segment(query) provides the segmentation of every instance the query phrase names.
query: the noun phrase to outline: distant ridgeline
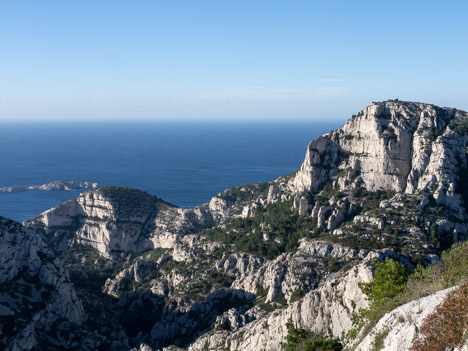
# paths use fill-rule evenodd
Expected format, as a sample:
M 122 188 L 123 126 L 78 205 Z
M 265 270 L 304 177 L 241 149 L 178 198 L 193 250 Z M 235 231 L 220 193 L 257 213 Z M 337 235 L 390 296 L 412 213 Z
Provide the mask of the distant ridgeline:
M 54 181 L 44 184 L 40 185 L 36 185 L 25 187 L 0 187 L 0 193 L 12 193 L 23 192 L 33 190 L 51 191 L 56 190 L 64 190 L 87 189 L 94 189 L 98 187 L 97 183 L 85 181 Z

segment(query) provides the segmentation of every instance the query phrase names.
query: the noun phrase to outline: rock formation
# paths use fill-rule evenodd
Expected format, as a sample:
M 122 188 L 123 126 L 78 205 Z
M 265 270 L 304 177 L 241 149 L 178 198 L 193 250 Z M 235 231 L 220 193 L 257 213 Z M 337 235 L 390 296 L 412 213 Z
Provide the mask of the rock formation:
M 94 189 L 98 187 L 98 184 L 96 183 L 84 181 L 55 181 L 44 184 L 40 185 L 36 185 L 25 187 L 0 187 L 0 193 L 9 193 L 22 192 L 32 190 L 52 191 L 55 190 L 68 190 L 93 188 Z
M 48 333 L 53 322 L 64 319 L 69 323 L 91 325 L 94 329 L 76 337 L 82 349 L 93 349 L 90 345 L 113 350 L 278 350 L 287 333 L 286 323 L 290 318 L 297 327 L 339 338 L 348 347 L 369 350 L 376 335 L 386 328 L 391 329 L 384 341 L 386 349 L 408 349 L 424 315 L 443 300 L 445 290 L 400 307 L 383 318 L 358 345 L 347 336 L 353 325 L 353 314 L 368 306 L 368 300 L 359 287 L 359 282 L 369 282 L 373 276 L 372 260 L 394 259 L 412 270 L 415 264 L 429 264 L 454 243 L 468 237 L 466 202 L 468 197 L 465 185 L 468 174 L 468 113 L 458 110 L 411 102 L 388 101 L 372 104 L 347 121 L 344 126 L 311 142 L 307 148 L 305 160 L 298 171 L 271 182 L 234 187 L 221 192 L 207 204 L 190 209 L 179 208 L 139 190 L 113 187 L 93 189 L 24 223 L 26 228 L 4 220 L 1 249 L 8 263 L 3 270 L 2 293 L 11 296 L 0 301 L 2 318 L 17 316 L 11 293 L 13 285 L 29 281 L 20 276 L 37 277 L 46 288 L 36 287 L 32 290 L 34 297 L 53 286 L 63 306 L 47 295 L 37 301 L 40 317 L 14 318 L 16 329 L 0 335 L 5 346 L 21 340 L 23 349 L 31 349 L 41 333 Z M 422 302 L 429 308 L 422 314 L 417 311 Z M 73 348 L 73 342 L 60 342 L 63 347 Z M 44 254 L 31 255 L 31 249 Z
M 53 348 L 55 343 L 67 348 L 79 346 L 73 339 L 80 333 L 76 333 L 72 330 L 78 327 L 85 319 L 85 314 L 82 303 L 78 298 L 66 270 L 61 263 L 46 246 L 37 233 L 29 229 L 24 228 L 18 223 L 0 217 L 0 319 L 1 323 L 0 346 L 6 350 L 28 350 L 45 346 L 51 344 Z

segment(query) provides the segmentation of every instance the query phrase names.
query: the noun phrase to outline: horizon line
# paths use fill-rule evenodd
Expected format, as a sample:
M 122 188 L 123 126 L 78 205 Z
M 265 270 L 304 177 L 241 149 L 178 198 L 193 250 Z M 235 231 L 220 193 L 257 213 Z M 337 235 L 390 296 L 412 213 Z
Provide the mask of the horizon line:
M 32 118 L 16 119 L 0 119 L 0 124 L 6 123 L 11 124 L 38 123 L 87 123 L 85 124 L 94 123 L 261 123 L 276 123 L 289 122 L 293 123 L 300 122 L 310 122 L 345 121 L 351 118 L 351 116 L 347 117 L 334 117 L 312 118 L 241 118 L 225 118 L 221 119 L 211 118 L 160 118 L 156 119 L 142 118 L 138 119 L 126 118 L 118 118 L 114 119 L 110 118 L 77 118 L 57 119 L 53 118 L 47 119 L 36 119 Z

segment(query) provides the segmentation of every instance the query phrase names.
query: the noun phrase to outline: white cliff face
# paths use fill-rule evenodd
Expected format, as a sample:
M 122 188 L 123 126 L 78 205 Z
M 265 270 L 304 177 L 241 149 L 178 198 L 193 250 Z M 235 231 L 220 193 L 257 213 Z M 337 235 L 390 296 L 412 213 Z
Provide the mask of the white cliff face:
M 296 326 L 344 339 L 344 335 L 352 326 L 352 313 L 368 305 L 358 283 L 372 280 L 370 261 L 375 258 L 395 257 L 401 261 L 406 259 L 391 250 L 354 249 L 338 242 L 361 247 L 402 247 L 410 254 L 431 252 L 438 239 L 452 238 L 456 241 L 467 237 L 468 229 L 463 193 L 460 189 L 460 170 L 467 167 L 468 133 L 458 131 L 459 120 L 468 120 L 467 113 L 426 104 L 389 101 L 371 104 L 342 127 L 311 142 L 307 149 L 305 160 L 297 172 L 269 183 L 258 183 L 230 188 L 218 194 L 207 204 L 191 209 L 178 208 L 138 190 L 111 187 L 92 190 L 27 222 L 28 227 L 39 230 L 51 248 L 66 259 L 73 274 L 79 271 L 86 277 L 89 264 L 105 261 L 107 272 L 105 284 L 98 287 L 98 296 L 103 292 L 109 295 L 92 306 L 93 313 L 104 305 L 120 320 L 127 315 L 145 330 L 123 324 L 113 332 L 115 349 L 156 350 L 168 346 L 165 350 L 181 350 L 170 343 L 192 350 L 278 350 L 287 333 L 286 323 L 291 318 Z M 214 240 L 222 235 L 247 236 L 260 233 L 265 243 L 275 245 L 286 239 L 287 228 L 279 227 L 278 234 L 263 230 L 271 227 L 268 216 L 261 217 L 269 208 L 288 215 L 289 206 L 298 212 L 290 214 L 304 225 L 303 237 L 323 236 L 334 242 L 301 239 L 298 249 L 282 253 L 273 259 L 263 258 L 253 244 L 250 253 L 239 252 L 238 241 Z M 409 304 L 405 311 L 409 315 L 417 314 L 403 323 L 398 313 L 382 322 L 382 328 L 392 328 L 385 341 L 388 350 L 397 349 L 395 345 L 407 345 L 419 323 L 416 307 Z M 36 335 L 33 325 L 22 328 L 20 340 L 25 345 L 34 344 Z M 49 285 L 56 285 L 57 281 L 47 268 L 37 268 L 37 276 Z M 379 326 L 359 346 L 359 350 L 369 350 L 376 333 L 382 332 Z M 254 229 L 242 231 L 232 227 L 233 223 L 249 224 L 256 221 Z M 0 315 L 9 316 L 15 311 L 0 300 Z M 81 255 L 79 248 L 92 246 L 99 255 Z M 438 295 L 424 303 L 434 307 L 438 300 Z M 10 277 L 20 273 L 5 268 L 4 275 Z M 97 320 L 109 329 L 103 313 Z M 212 231 L 199 231 L 216 223 Z M 33 259 L 27 264 L 32 267 L 39 264 Z
M 78 298 L 72 284 L 69 279 L 68 273 L 59 261 L 46 246 L 37 233 L 31 230 L 23 228 L 19 223 L 0 218 L 0 284 L 2 288 L 0 292 L 0 320 L 5 317 L 9 318 L 8 324 L 1 323 L 0 345 L 7 350 L 29 350 L 37 347 L 38 339 L 43 338 L 41 335 L 50 333 L 52 338 L 56 337 L 54 333 L 55 323 L 59 321 L 66 321 L 75 325 L 79 325 L 85 320 L 85 316 L 82 304 Z M 7 329 L 9 326 L 16 329 L 11 330 Z M 71 346 L 65 342 L 64 346 Z
M 341 180 L 341 185 L 345 186 L 359 180 L 368 191 L 389 190 L 411 194 L 433 191 L 437 202 L 453 208 L 455 212 L 460 212 L 460 197 L 455 191 L 459 168 L 466 166 L 466 161 L 468 137 L 454 132 L 454 124 L 457 120 L 468 118 L 466 112 L 438 108 L 432 105 L 416 103 L 386 102 L 372 104 L 363 110 L 360 115 L 350 120 L 341 128 L 315 140 L 309 144 L 304 162 L 294 178 L 290 181 L 290 185 L 296 192 L 315 191 L 338 169 L 348 169 L 352 172 L 359 171 L 359 177 L 355 174 L 349 175 Z
M 57 252 L 64 252 L 69 245 L 73 242 L 94 247 L 103 257 L 112 259 L 121 255 L 136 252 L 140 252 L 158 247 L 169 248 L 173 247 L 184 235 L 192 233 L 201 227 L 206 226 L 212 222 L 211 214 L 203 208 L 187 209 L 178 208 L 141 191 L 128 189 L 114 188 L 102 188 L 83 193 L 77 198 L 45 212 L 38 217 L 29 220 L 25 224 L 30 227 L 43 230 L 44 236 L 53 246 Z
M 84 223 L 77 231 L 77 239 L 84 244 L 90 244 L 96 248 L 99 252 L 109 255 L 111 251 L 131 251 L 135 250 L 138 244 L 145 246 L 145 243 L 137 243 L 140 238 L 146 224 L 153 213 L 154 209 L 139 205 L 130 205 L 125 202 L 115 202 L 104 193 L 97 191 L 85 193 L 77 199 L 77 204 L 86 216 Z M 134 200 L 139 201 L 143 200 L 143 196 Z

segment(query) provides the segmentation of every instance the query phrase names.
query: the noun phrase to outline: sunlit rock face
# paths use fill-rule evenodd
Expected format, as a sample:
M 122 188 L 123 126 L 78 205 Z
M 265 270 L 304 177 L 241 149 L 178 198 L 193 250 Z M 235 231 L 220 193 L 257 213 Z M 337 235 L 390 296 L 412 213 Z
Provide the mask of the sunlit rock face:
M 392 258 L 412 268 L 410 260 L 416 256 L 425 262 L 436 260 L 442 249 L 436 246 L 467 239 L 468 235 L 468 218 L 464 207 L 468 200 L 466 188 L 467 175 L 468 113 L 421 103 L 387 101 L 370 105 L 346 122 L 344 126 L 312 141 L 307 147 L 305 160 L 298 171 L 273 181 L 232 187 L 221 192 L 208 203 L 192 209 L 178 208 L 140 190 L 112 187 L 93 189 L 26 222 L 26 229 L 11 227 L 43 246 L 42 239 L 67 266 L 82 300 L 90 319 L 110 349 L 121 350 L 279 350 L 287 332 L 286 323 L 291 318 L 296 326 L 349 341 L 345 336 L 352 327 L 352 314 L 369 305 L 358 284 L 373 278 L 372 260 Z M 25 272 L 18 267 L 27 267 L 45 286 L 60 286 L 60 264 L 46 247 L 47 255 L 29 255 L 27 242 L 18 249 L 11 236 L 3 254 L 10 258 L 2 272 L 6 283 Z M 366 351 L 380 327 L 393 328 L 384 341 L 389 351 L 408 344 L 419 326 L 418 301 L 401 307 L 409 317 L 402 326 L 395 326 L 400 310 L 387 315 L 358 347 Z M 64 292 L 65 310 L 56 309 L 59 315 L 68 314 L 71 323 L 80 324 L 83 319 L 82 307 L 71 289 L 68 294 Z M 443 299 L 445 291 L 423 300 L 425 316 Z M 34 345 L 34 326 L 21 325 L 23 345 Z M 9 317 L 15 313 L 11 306 L 0 301 L 0 314 Z M 95 336 L 85 339 L 90 345 L 97 345 Z M 50 257 L 50 266 L 43 268 L 44 257 Z M 102 279 L 91 288 L 89 282 L 96 277 Z
M 35 218 L 25 222 L 27 226 L 38 229 L 44 233 L 44 237 L 58 253 L 64 252 L 73 240 L 80 244 L 89 245 L 95 248 L 103 257 L 111 259 L 130 253 L 140 252 L 156 247 L 173 247 L 180 236 L 194 232 L 199 228 L 212 222 L 212 217 L 209 211 L 200 208 L 192 209 L 185 209 L 179 208 L 139 190 L 109 187 L 101 188 L 83 193 L 79 197 L 47 211 Z
M 460 196 L 455 192 L 460 168 L 466 167 L 467 143 L 467 135 L 458 132 L 457 127 L 461 120 L 468 118 L 465 112 L 447 108 L 440 108 L 430 104 L 388 101 L 369 105 L 356 116 L 346 122 L 344 126 L 313 141 L 309 144 L 304 162 L 290 184 L 298 192 L 318 189 L 329 177 L 330 173 L 338 169 L 350 171 L 341 180 L 341 185 L 346 186 L 352 183 L 361 183 L 368 191 L 389 190 L 411 194 L 432 191 L 439 203 L 449 206 L 456 210 L 460 207 Z

